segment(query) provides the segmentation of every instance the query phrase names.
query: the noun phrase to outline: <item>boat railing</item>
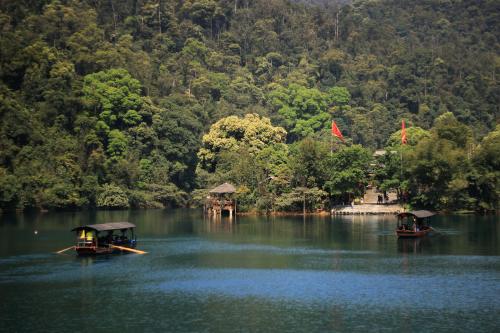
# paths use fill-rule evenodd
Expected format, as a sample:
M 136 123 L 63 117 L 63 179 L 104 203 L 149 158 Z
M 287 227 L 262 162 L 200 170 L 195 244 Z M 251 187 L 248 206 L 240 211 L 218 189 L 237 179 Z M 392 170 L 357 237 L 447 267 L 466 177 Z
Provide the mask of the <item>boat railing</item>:
M 79 241 L 78 241 L 76 246 L 79 248 L 86 247 L 93 247 L 95 246 L 93 241 L 81 240 Z

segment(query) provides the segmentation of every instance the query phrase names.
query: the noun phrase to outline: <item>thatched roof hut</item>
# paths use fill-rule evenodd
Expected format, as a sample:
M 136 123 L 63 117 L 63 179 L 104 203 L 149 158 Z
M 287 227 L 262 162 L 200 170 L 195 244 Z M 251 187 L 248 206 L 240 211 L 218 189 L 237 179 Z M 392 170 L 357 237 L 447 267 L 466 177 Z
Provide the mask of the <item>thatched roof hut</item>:
M 226 183 L 220 185 L 209 191 L 210 194 L 231 194 L 236 192 L 236 189 L 233 185 L 226 182 Z

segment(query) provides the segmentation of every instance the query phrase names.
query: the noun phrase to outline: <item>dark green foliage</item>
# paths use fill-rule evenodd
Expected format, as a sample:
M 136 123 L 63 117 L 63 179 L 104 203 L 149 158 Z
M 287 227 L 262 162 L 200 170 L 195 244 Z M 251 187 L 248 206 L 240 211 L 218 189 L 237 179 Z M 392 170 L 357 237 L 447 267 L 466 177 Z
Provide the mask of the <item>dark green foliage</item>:
M 284 127 L 292 133 L 294 137 L 303 138 L 329 126 L 330 122 L 330 116 L 328 112 L 329 107 L 332 105 L 333 99 L 329 94 L 320 92 L 317 88 L 308 88 L 295 84 L 290 84 L 288 88 L 278 87 L 270 93 L 268 98 L 271 105 L 276 109 L 279 116 Z
M 415 207 L 423 207 L 435 209 L 452 210 L 468 209 L 473 210 L 498 210 L 499 197 L 498 148 L 498 129 L 487 135 L 479 145 L 473 142 L 471 129 L 457 120 L 451 113 L 446 113 L 436 119 L 434 127 L 428 132 L 418 128 L 409 128 L 407 132 L 409 144 L 404 146 L 400 145 L 400 131 L 393 134 L 390 139 L 387 154 L 379 159 L 379 164 L 375 171 L 379 187 L 384 190 L 396 189 L 401 196 L 405 193 L 406 200 Z
M 186 193 L 227 179 L 238 183 L 248 205 L 272 210 L 280 197 L 289 209 L 297 209 L 298 188 L 307 188 L 314 200 L 306 199 L 307 210 L 321 206 L 325 190 L 333 201 L 360 194 L 366 178 L 368 152 L 357 144 L 374 149 L 383 147 L 403 118 L 408 122 L 407 172 L 397 174 L 397 154 L 386 156 L 387 169 L 376 171 L 380 187 L 409 191 L 415 204 L 448 208 L 463 205 L 487 210 L 498 207 L 498 151 L 495 147 L 500 100 L 499 85 L 498 1 L 367 1 L 341 2 L 317 8 L 308 1 L 263 0 L 249 1 L 152 1 L 24 1 L 4 0 L 0 6 L 0 209 L 106 207 L 155 207 L 186 204 Z M 243 117 L 248 114 L 269 118 L 271 127 L 281 126 L 287 130 L 286 137 L 270 138 L 256 127 L 246 134 L 250 141 L 241 143 L 216 156 L 198 154 L 211 124 L 230 116 Z M 351 145 L 330 155 L 328 127 L 334 118 Z M 197 171 L 198 156 L 211 163 L 210 169 Z M 390 150 L 399 151 L 398 132 L 389 139 Z M 220 144 L 214 136 L 214 148 Z
M 329 151 L 328 146 L 309 137 L 308 137 L 296 143 L 296 145 L 292 146 L 290 162 L 293 177 L 294 177 L 296 186 L 308 187 L 315 187 L 322 186 L 327 177 L 327 172 L 326 158 L 328 157 Z
M 297 187 L 293 189 L 289 192 L 287 192 L 277 197 L 274 203 L 274 208 L 277 210 L 281 210 L 298 211 L 306 209 L 306 211 L 314 211 L 317 209 L 325 209 L 325 200 L 328 195 L 328 193 L 316 187 L 310 188 Z
M 325 183 L 325 187 L 334 198 L 340 202 L 350 202 L 351 198 L 362 196 L 369 179 L 369 166 L 372 159 L 370 151 L 359 145 L 343 148 L 330 157 L 328 165 L 329 172 L 328 177 Z

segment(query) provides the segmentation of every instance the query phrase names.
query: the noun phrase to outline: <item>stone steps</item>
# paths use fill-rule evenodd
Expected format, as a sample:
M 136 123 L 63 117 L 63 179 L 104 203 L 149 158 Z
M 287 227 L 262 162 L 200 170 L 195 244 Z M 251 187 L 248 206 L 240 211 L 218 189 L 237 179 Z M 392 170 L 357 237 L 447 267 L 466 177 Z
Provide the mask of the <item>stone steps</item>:
M 384 205 L 370 204 L 361 204 L 363 205 L 345 206 L 340 206 L 332 209 L 331 212 L 332 215 L 364 215 L 387 214 L 396 214 L 403 211 L 403 207 L 398 204 L 388 204 Z

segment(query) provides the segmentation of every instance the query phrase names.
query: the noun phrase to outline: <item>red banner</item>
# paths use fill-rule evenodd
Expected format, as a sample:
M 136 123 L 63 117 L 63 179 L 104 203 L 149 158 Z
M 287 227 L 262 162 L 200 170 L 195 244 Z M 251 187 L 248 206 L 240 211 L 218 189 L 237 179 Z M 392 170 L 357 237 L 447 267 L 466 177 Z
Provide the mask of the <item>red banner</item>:
M 332 135 L 336 136 L 337 137 L 343 142 L 345 142 L 343 136 L 340 131 L 335 122 L 336 121 L 332 121 Z
M 401 137 L 401 141 L 403 145 L 407 144 L 407 142 L 406 129 L 404 120 L 402 120 L 402 124 Z

